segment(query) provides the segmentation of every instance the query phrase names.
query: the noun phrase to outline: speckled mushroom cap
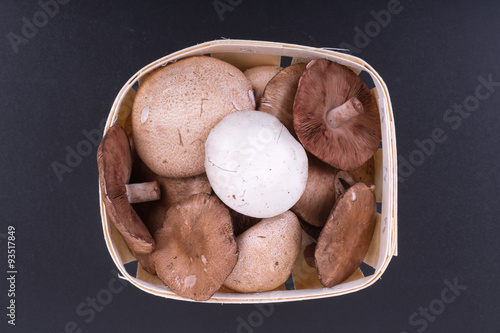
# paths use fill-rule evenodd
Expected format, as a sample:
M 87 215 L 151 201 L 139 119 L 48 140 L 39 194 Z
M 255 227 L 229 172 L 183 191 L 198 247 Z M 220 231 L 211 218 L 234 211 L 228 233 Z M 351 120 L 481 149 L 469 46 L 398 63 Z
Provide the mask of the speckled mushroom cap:
M 216 196 L 203 193 L 199 193 L 178 202 L 167 211 L 164 224 L 154 235 L 157 246 L 152 256 L 159 278 L 178 295 L 200 301 L 209 299 L 221 286 L 236 264 L 238 255 L 238 251 L 228 210 Z
M 237 242 L 239 251 L 239 255 L 237 263 L 233 270 L 224 283 L 225 286 L 235 291 L 242 292 L 255 292 L 272 290 L 285 283 L 291 273 L 294 264 L 297 258 L 301 245 L 302 234 L 300 224 L 294 213 L 288 211 L 277 216 L 264 219 L 237 237 Z
M 183 59 L 156 70 L 140 85 L 135 98 L 132 113 L 132 131 L 136 151 L 145 164 L 156 174 L 167 177 L 188 177 L 204 173 L 204 159 L 205 141 L 211 129 L 225 116 L 237 110 L 255 109 L 253 92 L 250 82 L 241 71 L 232 65 L 221 60 L 205 56 L 196 56 Z
M 260 66 L 257 66 L 247 69 L 244 73 L 251 83 L 254 90 L 255 99 L 258 103 L 267 84 L 282 68 L 278 66 L 272 65 L 264 65 Z

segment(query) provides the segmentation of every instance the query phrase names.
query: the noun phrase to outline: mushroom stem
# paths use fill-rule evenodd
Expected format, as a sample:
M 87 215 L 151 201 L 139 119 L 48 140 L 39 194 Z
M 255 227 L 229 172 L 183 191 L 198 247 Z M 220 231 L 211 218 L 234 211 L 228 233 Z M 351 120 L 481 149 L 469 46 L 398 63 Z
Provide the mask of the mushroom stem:
M 326 113 L 326 117 L 327 123 L 330 127 L 335 129 L 340 126 L 345 122 L 350 119 L 362 113 L 364 109 L 362 104 L 357 97 L 352 97 L 341 105 L 330 110 Z
M 335 188 L 336 196 L 337 200 L 342 194 L 344 194 L 347 189 L 353 185 L 354 185 L 355 181 L 351 175 L 348 172 L 344 171 L 339 171 L 335 177 Z M 347 188 L 344 187 L 343 182 L 350 186 Z
M 160 189 L 158 181 L 152 181 L 150 182 L 139 183 L 131 184 L 125 184 L 126 188 L 126 193 L 128 197 L 130 203 L 137 203 L 157 200 L 160 199 Z

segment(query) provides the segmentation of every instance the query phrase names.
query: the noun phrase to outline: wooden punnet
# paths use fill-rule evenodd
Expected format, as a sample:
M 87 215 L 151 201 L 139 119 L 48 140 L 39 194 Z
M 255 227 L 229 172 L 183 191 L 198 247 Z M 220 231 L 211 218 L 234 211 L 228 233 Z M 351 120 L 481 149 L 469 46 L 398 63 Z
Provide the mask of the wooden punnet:
M 161 58 L 144 67 L 127 81 L 116 97 L 107 120 L 105 131 L 117 122 L 127 129 L 137 85 L 155 69 L 182 58 L 198 55 L 209 55 L 231 63 L 243 71 L 256 65 L 280 65 L 284 58 L 292 63 L 307 62 L 313 59 L 325 58 L 337 62 L 350 68 L 357 74 L 365 71 L 374 83 L 364 81 L 375 88 L 371 90 L 378 103 L 381 123 L 382 145 L 374 155 L 375 167 L 375 191 L 376 201 L 381 204 L 381 210 L 377 215 L 377 220 L 373 240 L 363 262 L 374 268 L 374 273 L 365 277 L 359 268 L 347 281 L 330 288 L 324 288 L 320 283 L 315 269 L 305 263 L 302 250 L 292 272 L 294 288 L 289 290 L 284 286 L 273 291 L 257 293 L 235 293 L 223 288 L 206 302 L 219 303 L 262 303 L 307 300 L 336 296 L 358 291 L 369 286 L 379 279 L 387 267 L 392 257 L 397 255 L 397 162 L 395 128 L 390 97 L 387 87 L 377 72 L 363 60 L 353 56 L 326 49 L 291 44 L 257 41 L 224 39 L 204 43 L 184 49 Z M 175 294 L 164 285 L 159 278 L 148 273 L 138 265 L 136 275 L 129 274 L 124 265 L 136 260 L 127 247 L 121 236 L 109 219 L 100 195 L 100 206 L 104 236 L 109 251 L 123 278 L 139 288 L 154 295 L 181 300 L 189 300 Z

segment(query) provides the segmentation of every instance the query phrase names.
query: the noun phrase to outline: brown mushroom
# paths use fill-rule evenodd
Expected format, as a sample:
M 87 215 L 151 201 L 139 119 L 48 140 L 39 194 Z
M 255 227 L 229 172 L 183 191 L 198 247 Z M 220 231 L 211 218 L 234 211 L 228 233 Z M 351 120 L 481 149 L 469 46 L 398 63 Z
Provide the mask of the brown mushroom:
M 131 179 L 138 181 L 158 181 L 161 193 L 161 198 L 159 201 L 134 204 L 135 209 L 146 225 L 153 236 L 156 231 L 163 223 L 166 211 L 174 204 L 194 194 L 203 193 L 211 194 L 212 189 L 205 173 L 192 177 L 178 178 L 164 177 L 156 174 L 152 171 L 138 158 L 134 166 Z
M 287 128 L 292 135 L 296 138 L 293 121 L 293 106 L 296 93 L 300 78 L 306 69 L 306 63 L 298 63 L 287 67 L 286 67 L 273 77 L 266 86 L 259 105 L 258 110 L 268 113 L 278 118 L 283 125 Z
M 195 56 L 183 59 L 156 70 L 142 82 L 135 97 L 131 115 L 134 145 L 139 156 L 152 171 L 159 175 L 167 177 L 189 177 L 204 173 L 204 161 L 205 141 L 212 128 L 226 115 L 239 110 L 252 110 L 256 107 L 251 84 L 242 72 L 231 64 L 215 58 L 204 56 Z
M 279 215 L 264 219 L 238 236 L 237 241 L 239 252 L 239 257 L 236 265 L 224 283 L 227 288 L 239 292 L 254 292 L 269 291 L 274 289 L 285 283 L 292 271 L 295 262 L 299 253 L 301 245 L 302 235 L 298 219 L 293 212 L 287 211 Z
M 376 102 L 365 83 L 350 69 L 337 63 L 324 59 L 310 61 L 300 80 L 295 99 L 293 109 L 294 124 L 295 132 L 305 148 L 320 159 L 336 168 L 349 171 L 359 168 L 364 163 L 376 152 L 381 140 L 380 119 Z
M 155 234 L 156 248 L 152 255 L 159 278 L 173 291 L 178 295 L 200 301 L 209 299 L 221 286 L 236 264 L 238 255 L 237 243 L 233 233 L 230 216 L 228 210 L 216 196 L 201 193 L 189 197 L 173 205 L 167 212 L 163 226 Z
M 318 227 L 322 227 L 326 222 L 336 199 L 335 184 L 335 178 L 337 170 L 329 165 L 321 161 L 313 155 L 308 154 L 308 177 L 305 190 L 299 200 L 291 209 L 299 217 L 309 224 Z
M 192 195 L 199 193 L 211 194 L 211 187 L 205 174 L 184 178 L 170 178 L 160 176 L 154 173 L 139 159 L 137 159 L 132 171 L 131 179 L 138 181 L 158 181 L 161 193 L 161 200 L 150 202 L 137 203 L 132 205 L 152 235 L 161 227 L 165 218 L 165 214 L 172 205 Z M 143 254 L 132 252 L 143 269 L 152 274 L 156 274 L 156 270 L 150 254 Z
M 156 181 L 137 184 L 127 184 L 130 177 L 132 166 L 132 160 L 128 138 L 124 130 L 119 124 L 116 124 L 109 128 L 98 148 L 97 155 L 97 160 L 99 172 L 99 180 L 104 203 L 107 213 L 114 224 L 123 237 L 126 243 L 131 250 L 138 253 L 149 253 L 153 251 L 155 246 L 154 241 L 150 233 L 140 218 L 130 204 L 136 202 L 155 200 L 159 199 L 160 195 L 159 185 Z
M 299 221 L 302 229 L 310 238 L 316 242 L 317 242 L 318 239 L 323 227 L 321 227 L 315 226 L 306 222 L 301 218 L 299 218 Z
M 261 218 L 257 218 L 245 215 L 238 212 L 230 208 L 228 208 L 230 213 L 231 218 L 234 232 L 234 234 L 236 237 L 238 236 L 245 231 L 256 224 L 260 221 L 261 221 Z
M 247 69 L 244 73 L 248 80 L 251 82 L 255 97 L 255 101 L 259 101 L 266 86 L 271 79 L 282 69 L 280 66 L 270 65 L 260 65 L 262 66 L 257 66 Z
M 363 183 L 356 183 L 351 187 L 338 199 L 332 212 L 319 237 L 315 252 L 315 260 L 319 278 L 322 284 L 326 287 L 331 287 L 345 280 L 355 272 L 362 262 L 368 251 L 373 236 L 376 220 L 376 203 L 373 191 L 375 186 L 368 186 Z

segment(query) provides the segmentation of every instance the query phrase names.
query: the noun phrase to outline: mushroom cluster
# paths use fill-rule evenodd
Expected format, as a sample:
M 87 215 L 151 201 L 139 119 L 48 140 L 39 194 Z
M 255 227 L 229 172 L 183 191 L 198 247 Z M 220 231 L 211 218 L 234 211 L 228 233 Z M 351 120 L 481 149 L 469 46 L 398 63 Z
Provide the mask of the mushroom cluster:
M 165 285 L 180 296 L 199 301 L 208 300 L 219 290 L 234 292 L 263 292 L 281 288 L 290 276 L 303 243 L 303 230 L 313 240 L 304 253 L 307 262 L 315 266 L 321 283 L 326 287 L 342 283 L 358 268 L 367 253 L 375 227 L 374 167 L 373 156 L 380 143 L 380 123 L 376 101 L 362 80 L 347 67 L 324 59 L 291 65 L 284 68 L 276 66 L 258 66 L 243 72 L 229 63 L 208 56 L 193 56 L 171 63 L 156 70 L 139 85 L 129 120 L 131 130 L 126 132 L 118 123 L 109 128 L 98 149 L 98 163 L 101 191 L 108 216 L 143 269 L 158 276 Z

